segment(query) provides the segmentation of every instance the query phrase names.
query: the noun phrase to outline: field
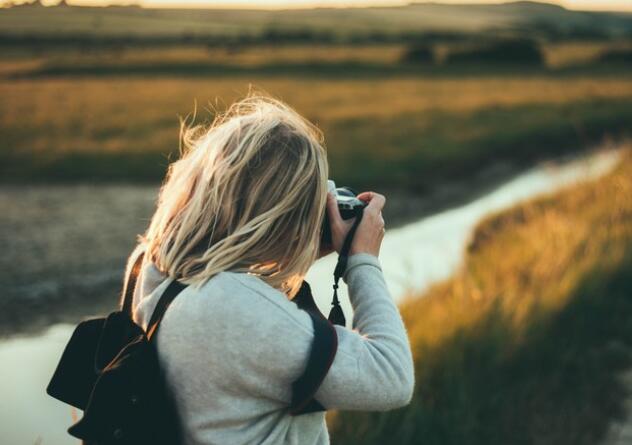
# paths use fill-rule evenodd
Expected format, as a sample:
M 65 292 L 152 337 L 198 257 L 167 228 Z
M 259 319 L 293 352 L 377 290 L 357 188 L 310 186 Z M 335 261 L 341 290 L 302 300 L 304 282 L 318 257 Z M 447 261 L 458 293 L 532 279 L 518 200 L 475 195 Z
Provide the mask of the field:
M 470 242 L 464 266 L 454 278 L 435 286 L 422 298 L 414 294 L 400 306 L 413 348 L 416 370 L 416 390 L 411 406 L 387 413 L 338 413 L 333 420 L 333 443 L 349 445 L 393 443 L 458 444 L 596 444 L 604 436 L 610 419 L 624 415 L 623 404 L 630 388 L 623 387 L 618 375 L 632 363 L 632 300 L 632 224 L 632 153 L 630 148 L 616 171 L 599 180 L 532 201 L 491 217 L 479 224 Z
M 349 68 L 351 53 L 357 61 L 379 59 L 384 66 L 397 66 L 402 47 L 365 47 L 355 50 L 343 46 L 331 51 L 316 46 L 313 53 L 323 61 L 317 67 L 299 57 L 306 52 L 297 47 L 250 49 L 235 54 L 231 71 L 216 49 L 205 55 L 201 49 L 127 49 L 119 52 L 29 54 L 7 55 L 0 63 L 0 93 L 4 99 L 0 104 L 0 175 L 2 182 L 70 182 L 95 181 L 160 182 L 169 156 L 177 156 L 179 119 L 197 111 L 197 121 L 210 121 L 214 110 L 220 110 L 254 86 L 285 100 L 322 128 L 325 133 L 333 178 L 356 187 L 386 187 L 428 193 L 449 180 L 466 180 L 485 169 L 503 163 L 517 166 L 599 142 L 603 138 L 624 136 L 632 121 L 632 83 L 627 66 L 594 72 L 579 68 L 561 72 L 537 68 L 484 69 L 476 71 L 437 67 L 421 73 L 410 68 L 389 73 L 361 69 L 363 65 Z M 213 64 L 214 72 L 194 70 L 203 60 Z M 549 49 L 560 60 L 565 49 Z M 381 167 L 385 161 L 390 165 L 386 172 Z M 286 73 L 291 58 L 297 59 Z
M 632 82 L 626 58 L 632 50 L 632 17 L 625 14 L 579 12 L 531 1 L 511 4 L 475 6 L 420 4 L 401 7 L 267 11 L 257 10 L 151 10 L 134 7 L 83 8 L 23 6 L 0 10 L 0 44 L 4 50 L 0 60 L 0 180 L 4 183 L 160 182 L 168 160 L 177 157 L 179 118 L 194 115 L 197 121 L 211 121 L 213 114 L 254 87 L 287 101 L 325 131 L 333 179 L 357 188 L 400 189 L 427 197 L 448 184 L 452 187 L 498 170 L 511 171 L 541 159 L 584 148 L 608 138 L 625 137 L 632 121 Z M 494 50 L 491 62 L 481 50 L 508 39 L 522 42 L 515 51 Z M 529 61 L 506 59 L 522 51 L 533 56 Z M 621 62 L 603 62 L 614 52 Z
M 135 7 L 86 8 L 26 6 L 0 9 L 0 248 L 0 284 L 5 290 L 0 301 L 0 337 L 37 332 L 56 322 L 74 322 L 91 312 L 110 309 L 134 235 L 146 229 L 167 164 L 179 155 L 179 123 L 208 123 L 234 100 L 254 90 L 285 100 L 324 131 L 332 180 L 359 190 L 377 190 L 389 196 L 384 218 L 390 228 L 473 199 L 539 161 L 574 155 L 611 140 L 628 147 L 617 170 L 601 179 L 523 204 L 481 222 L 471 239 L 461 271 L 423 295 L 410 295 L 401 307 L 414 351 L 417 383 L 412 405 L 387 413 L 336 413 L 328 418 L 335 445 L 394 443 L 596 445 L 612 420 L 623 416 L 626 393 L 617 376 L 632 365 L 631 293 L 632 246 L 632 14 L 578 12 L 532 2 L 477 6 L 421 4 L 400 7 L 269 11 L 243 10 L 151 10 Z
M 567 31 L 583 34 L 590 33 L 619 33 L 629 31 L 630 17 L 613 14 L 599 14 L 567 10 L 558 6 L 528 2 L 501 5 L 471 5 L 465 8 L 461 5 L 415 4 L 401 7 L 361 8 L 323 8 L 273 11 L 269 10 L 247 10 L 213 9 L 209 10 L 165 9 L 150 10 L 134 7 L 84 8 L 61 7 L 57 8 L 24 7 L 5 10 L 0 15 L 0 29 L 6 34 L 22 36 L 82 34 L 102 38 L 117 36 L 151 38 L 180 38 L 241 36 L 258 35 L 279 31 L 314 37 L 325 35 L 334 39 L 355 39 L 370 36 L 391 36 L 403 33 L 434 32 L 453 33 L 486 32 L 495 33 L 512 29 L 553 30 L 563 22 Z

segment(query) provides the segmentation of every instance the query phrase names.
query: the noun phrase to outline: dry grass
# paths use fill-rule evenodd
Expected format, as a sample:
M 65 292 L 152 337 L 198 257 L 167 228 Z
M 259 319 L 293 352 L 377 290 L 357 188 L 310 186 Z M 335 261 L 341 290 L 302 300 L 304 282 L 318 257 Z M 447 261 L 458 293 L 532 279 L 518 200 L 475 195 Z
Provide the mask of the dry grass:
M 219 65 L 234 65 L 250 67 L 265 65 L 288 63 L 297 64 L 355 62 L 364 62 L 381 64 L 398 63 L 405 49 L 405 45 L 397 44 L 349 45 L 334 45 L 314 44 L 307 47 L 303 45 L 279 45 L 265 45 L 241 46 L 224 46 L 212 47 L 194 46 L 186 48 L 174 47 L 122 48 L 118 50 L 111 50 L 101 51 L 80 55 L 81 60 L 85 62 L 94 62 L 124 64 L 167 62 L 171 63 L 194 62 L 208 62 Z M 39 59 L 43 61 L 67 62 L 71 60 L 77 60 L 78 56 L 74 51 L 65 51 L 52 57 L 44 56 Z
M 632 199 L 632 152 L 630 148 L 616 171 L 599 180 L 532 201 L 488 218 L 479 224 L 469 246 L 464 266 L 455 277 L 434 287 L 423 296 L 412 296 L 400 306 L 414 352 L 417 380 L 415 397 L 408 407 L 387 413 L 339 413 L 332 420 L 334 443 L 354 444 L 417 443 L 421 440 L 428 444 L 595 444 L 602 437 L 611 419 L 622 414 L 624 394 L 616 375 L 631 363 L 632 329 L 629 321 L 632 314 Z
M 52 63 L 59 66 L 78 64 L 92 64 L 106 66 L 123 66 L 167 64 L 212 64 L 218 66 L 234 66 L 254 68 L 263 66 L 365 63 L 378 66 L 396 66 L 402 62 L 402 58 L 411 45 L 399 43 L 381 43 L 348 45 L 340 44 L 335 45 L 314 43 L 307 46 L 303 44 L 293 44 L 275 45 L 271 44 L 208 46 L 199 45 L 181 46 L 150 46 L 146 47 L 116 46 L 89 50 L 70 47 L 55 48 L 45 51 L 39 50 L 35 47 L 7 47 L 0 64 L 0 73 L 6 74 L 35 71 L 39 67 Z M 632 43 L 625 40 L 613 41 L 567 41 L 559 43 L 540 43 L 547 66 L 551 68 L 561 68 L 576 65 L 590 64 L 606 51 L 632 47 Z M 441 64 L 450 52 L 476 47 L 481 44 L 475 40 L 469 43 L 442 42 L 427 44 L 434 52 L 437 63 Z
M 157 181 L 163 176 L 169 155 L 177 155 L 179 118 L 192 112 L 197 104 L 199 120 L 211 120 L 209 109 L 221 109 L 247 92 L 251 84 L 285 100 L 324 130 L 335 177 L 354 186 L 367 185 L 405 188 L 424 193 L 453 176 L 464 178 L 493 161 L 524 163 L 538 157 L 552 155 L 599 141 L 605 135 L 618 136 L 629 127 L 632 80 L 620 74 L 592 76 L 583 74 L 556 76 L 542 72 L 502 74 L 493 72 L 473 74 L 420 76 L 382 75 L 363 77 L 310 75 L 309 70 L 284 74 L 280 64 L 277 72 L 233 76 L 219 72 L 209 77 L 199 75 L 183 77 L 185 73 L 147 77 L 138 73 L 109 76 L 55 77 L 28 79 L 0 79 L 0 133 L 0 172 L 6 181 L 75 181 L 96 180 Z M 138 63 L 149 65 L 160 58 L 161 51 L 123 53 L 119 62 L 124 68 L 136 57 Z M 203 58 L 195 49 L 182 52 L 164 50 L 167 60 Z M 30 63 L 28 59 L 8 60 L 0 64 L 7 70 Z M 261 54 L 246 51 L 240 63 L 256 63 L 248 58 L 266 58 L 266 49 Z M 299 57 L 300 50 L 291 47 L 279 50 L 282 57 Z M 349 48 L 333 49 L 329 57 L 349 58 Z M 397 48 L 380 47 L 361 51 L 392 52 Z M 321 47 L 314 50 L 325 57 L 326 51 Z M 76 64 L 92 56 L 80 56 Z M 389 170 L 383 171 L 384 162 L 389 162 Z
M 612 42 L 603 41 L 599 42 L 566 42 L 554 44 L 550 44 L 542 46 L 548 66 L 557 68 L 570 65 L 585 64 L 595 60 L 607 50 L 631 48 L 632 43 L 628 41 Z
M 200 10 L 186 9 L 96 8 L 15 8 L 4 10 L 0 16 L 0 25 L 6 33 L 41 33 L 46 35 L 64 33 L 89 33 L 97 36 L 122 35 L 154 36 L 211 35 L 258 34 L 272 27 L 283 29 L 312 29 L 330 32 L 335 35 L 352 35 L 360 32 L 377 31 L 390 33 L 422 30 L 431 31 L 478 31 L 492 27 L 512 24 L 518 22 L 526 11 L 520 9 L 513 11 L 508 8 L 497 12 L 488 8 L 463 8 L 440 5 L 413 5 L 404 7 L 362 8 L 345 9 L 327 8 L 275 11 L 271 10 L 219 9 L 204 9 Z M 573 18 L 575 14 L 562 12 L 561 19 Z
M 438 285 L 428 292 L 427 298 L 412 297 L 402 304 L 411 338 L 423 339 L 428 345 L 435 345 L 453 335 L 456 330 L 480 321 L 499 300 L 503 315 L 509 317 L 516 329 L 525 329 L 525 322 L 534 310 L 552 314 L 566 305 L 577 285 L 590 271 L 601 268 L 608 270 L 621 264 L 632 246 L 632 149 L 628 149 L 626 157 L 616 172 L 604 179 L 533 201 L 506 212 L 490 216 L 480 223 L 474 233 L 468 248 L 464 267 L 455 278 Z
M 11 150 L 55 153 L 71 150 L 126 151 L 130 150 L 171 151 L 177 142 L 178 116 L 193 112 L 195 101 L 201 109 L 211 102 L 221 108 L 246 92 L 251 83 L 287 101 L 326 130 L 334 124 L 347 120 L 387 118 L 427 112 L 429 119 L 435 111 L 443 111 L 455 114 L 464 114 L 491 107 L 515 107 L 532 104 L 564 104 L 586 99 L 618 99 L 632 97 L 632 80 L 621 78 L 592 79 L 588 78 L 564 79 L 529 77 L 523 78 L 491 76 L 486 78 L 436 79 L 330 80 L 326 79 L 256 78 L 248 80 L 224 78 L 202 79 L 60 79 L 0 81 L 0 128 L 3 134 L 13 134 Z M 424 120 L 415 123 L 423 127 Z

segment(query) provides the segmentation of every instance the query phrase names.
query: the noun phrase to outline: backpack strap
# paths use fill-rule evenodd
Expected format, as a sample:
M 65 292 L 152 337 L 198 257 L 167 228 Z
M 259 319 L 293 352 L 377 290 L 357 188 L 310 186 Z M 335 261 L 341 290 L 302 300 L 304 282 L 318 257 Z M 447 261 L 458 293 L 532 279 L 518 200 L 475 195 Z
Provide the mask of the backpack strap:
M 338 338 L 334 325 L 323 316 L 314 302 L 309 285 L 306 281 L 303 281 L 301 288 L 293 300 L 299 307 L 307 312 L 311 317 L 314 330 L 314 337 L 306 367 L 302 375 L 295 380 L 292 385 L 292 399 L 290 405 L 290 414 L 294 416 L 307 413 L 327 410 L 314 397 L 332 364 L 338 347 Z
M 314 397 L 331 366 L 336 355 L 338 344 L 338 338 L 334 325 L 346 326 L 346 320 L 337 295 L 338 283 L 346 270 L 349 252 L 353 238 L 363 216 L 363 207 L 355 210 L 355 221 L 345 237 L 334 272 L 334 278 L 332 308 L 326 320 L 314 302 L 309 284 L 304 280 L 299 291 L 292 301 L 309 314 L 312 319 L 314 331 L 314 338 L 306 367 L 303 373 L 292 385 L 292 398 L 290 406 L 290 414 L 294 415 L 327 410 Z
M 134 292 L 143 261 L 145 252 L 141 251 L 130 270 L 124 282 L 123 295 L 121 309 L 121 311 L 132 317 L 132 309 Z
M 153 312 L 147 327 L 146 334 L 149 341 L 152 340 L 157 332 L 158 328 L 163 317 L 169 306 L 180 292 L 187 287 L 187 286 L 174 279 L 163 293 L 160 298 Z
M 157 330 L 158 326 L 170 304 L 175 298 L 186 286 L 174 279 L 161 296 L 152 315 L 146 331 L 149 341 L 154 336 Z M 121 311 L 126 313 L 131 319 L 133 315 L 132 311 L 133 297 L 137 281 L 142 265 L 145 253 L 143 250 L 135 260 L 128 275 L 125 280 L 123 292 L 123 298 Z

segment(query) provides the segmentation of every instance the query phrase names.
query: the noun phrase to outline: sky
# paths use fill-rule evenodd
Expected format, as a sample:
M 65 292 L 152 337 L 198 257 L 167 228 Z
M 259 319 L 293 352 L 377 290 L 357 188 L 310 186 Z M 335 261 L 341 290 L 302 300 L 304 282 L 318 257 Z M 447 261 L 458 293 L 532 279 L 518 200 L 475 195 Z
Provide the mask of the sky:
M 409 3 L 411 0 L 185 0 L 181 1 L 171 0 L 68 0 L 68 3 L 74 4 L 93 5 L 137 3 L 147 7 L 210 7 L 265 8 L 301 8 L 321 6 L 338 7 L 375 5 L 399 5 Z M 544 0 L 550 3 L 559 4 L 569 9 L 582 10 L 603 10 L 632 12 L 632 0 Z M 506 0 L 435 0 L 436 3 L 468 3 L 472 4 L 479 3 L 502 3 Z M 57 3 L 59 0 L 44 0 L 44 3 Z M 0 0 L 0 4 L 5 2 Z

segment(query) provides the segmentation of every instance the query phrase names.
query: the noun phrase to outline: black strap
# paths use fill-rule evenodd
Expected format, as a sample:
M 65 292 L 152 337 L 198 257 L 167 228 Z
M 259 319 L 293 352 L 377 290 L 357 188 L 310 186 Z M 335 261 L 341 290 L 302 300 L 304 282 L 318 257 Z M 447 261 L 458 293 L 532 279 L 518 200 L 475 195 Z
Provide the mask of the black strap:
M 338 342 L 337 333 L 332 323 L 326 319 L 319 310 L 313 299 L 310 286 L 307 282 L 303 281 L 301 288 L 293 300 L 299 307 L 307 312 L 311 317 L 314 330 L 314 337 L 306 367 L 302 375 L 292 383 L 292 399 L 290 405 L 290 415 L 298 415 L 318 411 L 327 410 L 313 397 L 320 386 L 332 364 L 337 350 Z
M 356 211 L 356 218 L 343 243 L 334 272 L 334 293 L 332 303 L 332 308 L 326 320 L 314 302 L 309 284 L 304 280 L 299 291 L 293 300 L 299 307 L 307 312 L 312 319 L 314 330 L 314 338 L 306 367 L 303 374 L 292 383 L 292 398 L 290 406 L 290 415 L 297 415 L 317 411 L 327 410 L 313 397 L 324 379 L 332 364 L 338 347 L 338 339 L 334 324 L 345 326 L 346 322 L 337 294 L 338 284 L 346 269 L 349 252 L 354 235 L 362 219 L 364 209 L 359 207 Z
M 187 287 L 187 286 L 174 279 L 163 293 L 160 298 L 153 312 L 146 331 L 148 339 L 150 342 L 157 332 L 160 323 L 166 311 L 172 302 L 181 291 Z
M 363 208 L 357 208 L 355 214 L 356 212 L 355 220 L 352 226 L 346 236 L 341 249 L 334 272 L 334 283 L 333 287 L 334 291 L 332 303 L 332 308 L 329 315 L 328 320 L 335 324 L 346 326 L 346 320 L 339 301 L 337 293 L 339 279 L 343 276 L 347 266 L 348 256 L 352 241 L 357 228 L 362 220 L 363 212 Z
M 136 259 L 129 273 L 124 282 L 122 303 L 121 307 L 121 311 L 132 317 L 133 296 L 137 281 L 143 261 L 145 253 L 143 250 Z
M 324 315 L 320 311 L 314 300 L 309 283 L 304 279 L 299 290 L 291 301 L 295 303 L 300 309 L 318 314 L 321 318 L 325 319 Z
M 290 406 L 290 414 L 293 415 L 303 414 L 309 412 L 326 410 L 314 397 L 313 397 L 323 381 L 333 362 L 337 350 L 338 342 L 337 334 L 331 323 L 323 318 L 308 310 L 308 313 L 312 319 L 314 330 L 314 339 L 312 344 L 310 353 L 304 373 L 296 380 L 292 383 L 292 398 Z
M 343 243 L 339 256 L 338 262 L 334 271 L 334 276 L 339 279 L 343 274 L 346 267 L 349 252 L 353 238 L 358 227 L 362 219 L 364 212 L 363 213 L 364 208 L 356 208 L 355 214 L 355 218 L 354 223 L 347 234 Z
M 158 326 L 170 304 L 175 298 L 186 286 L 174 279 L 161 296 L 153 312 L 146 331 L 148 339 L 151 340 L 156 333 Z M 125 281 L 123 292 L 123 299 L 121 311 L 127 314 L 132 318 L 133 317 L 132 308 L 134 291 L 143 261 L 145 253 L 143 250 L 136 259 Z

